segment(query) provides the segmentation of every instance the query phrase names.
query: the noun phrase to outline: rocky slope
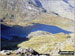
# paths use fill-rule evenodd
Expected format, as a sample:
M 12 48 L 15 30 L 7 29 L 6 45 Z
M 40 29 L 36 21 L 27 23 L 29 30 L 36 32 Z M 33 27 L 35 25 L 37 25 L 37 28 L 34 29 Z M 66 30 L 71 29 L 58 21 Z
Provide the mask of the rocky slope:
M 36 19 L 34 18 L 42 12 L 44 12 L 44 10 L 43 9 L 39 7 L 30 0 L 0 0 L 0 11 L 1 15 L 0 13 L 0 19 L 3 19 L 1 21 L 14 22 L 25 22 L 23 21 L 27 22 L 25 21 L 31 21 L 32 19 Z
M 74 34 L 69 34 L 69 35 L 62 33 L 58 33 L 60 34 L 49 35 L 35 36 L 37 37 L 33 36 L 29 41 L 23 42 L 22 43 L 18 45 L 18 47 L 25 48 L 30 47 L 39 52 L 40 53 L 50 54 L 52 56 L 57 55 L 58 56 L 62 56 L 58 54 L 59 50 L 64 51 L 75 51 L 74 48 Z M 70 37 L 69 38 L 69 36 L 70 36 Z M 43 50 L 43 51 L 42 52 L 42 50 Z
M 58 1 L 52 0 L 0 0 L 0 18 L 2 29 L 1 28 L 2 36 L 0 37 L 4 37 L 6 38 L 1 40 L 3 41 L 2 43 L 2 47 L 6 49 L 10 49 L 14 48 L 15 49 L 19 47 L 25 48 L 28 47 L 32 47 L 32 48 L 40 53 L 47 53 L 51 55 L 59 55 L 56 53 L 60 50 L 58 49 L 65 50 L 69 50 L 74 51 L 74 34 L 71 32 L 74 32 L 75 21 L 74 20 L 74 11 L 75 7 L 74 4 L 74 0 L 62 0 Z M 33 37 L 31 39 L 25 37 L 29 34 L 29 37 Z M 40 32 L 35 32 L 39 30 L 40 30 L 41 30 L 41 34 Z M 10 41 L 10 39 L 12 39 L 13 36 L 14 38 L 14 39 Z M 49 36 L 49 33 L 53 33 L 51 34 Z M 23 39 L 19 37 L 24 37 Z M 12 56 L 17 56 L 13 54 Z M 70 37 L 69 35 L 70 33 Z M 7 40 L 8 38 L 9 40 Z M 44 34 L 46 35 L 43 35 Z
M 74 5 L 75 1 L 73 0 L 44 0 L 46 1 L 42 0 L 38 0 L 36 1 L 40 1 L 41 5 L 42 3 L 43 8 L 45 8 L 48 12 L 52 11 L 52 12 L 57 14 L 63 17 L 64 17 L 74 20 L 74 15 L 75 7 L 75 3 Z
M 75 51 L 74 46 L 75 46 L 74 43 L 74 34 L 71 34 L 67 35 L 69 34 L 60 33 L 58 34 L 44 35 L 37 36 L 33 36 L 32 38 L 29 39 L 31 40 L 20 42 L 21 43 L 16 46 L 23 48 L 25 50 L 24 48 L 26 48 L 26 49 L 31 47 L 32 48 L 36 51 L 40 53 L 41 54 L 50 54 L 50 56 L 55 56 L 53 55 L 57 56 L 55 55 L 60 56 L 62 56 L 57 53 L 61 50 L 62 51 Z M 16 54 L 16 50 L 14 50 L 13 49 L 12 54 L 8 55 L 11 56 L 18 56 Z M 12 42 L 9 44 L 13 43 L 13 47 L 15 43 L 16 45 L 16 42 Z M 0 54 L 2 56 L 9 56 L 7 55 L 3 55 L 1 52 Z M 7 42 L 8 46 L 11 46 L 8 44 Z M 10 49 L 9 52 L 11 51 Z M 15 48 L 14 46 L 13 48 Z M 20 49 L 20 51 L 21 51 L 21 50 Z M 42 50 L 43 50 L 43 51 L 42 52 Z M 71 56 L 72 56 L 72 55 L 71 54 Z
M 36 18 L 37 17 L 39 16 L 36 16 L 43 12 L 53 13 L 53 14 L 62 16 L 63 17 L 64 17 L 74 20 L 74 11 L 75 7 L 74 4 L 74 0 L 59 0 L 61 1 L 57 0 L 59 1 L 52 0 L 54 1 L 50 0 L 45 0 L 47 1 L 43 0 L 0 0 L 0 11 L 1 15 L 0 13 L 0 19 L 1 21 L 12 22 L 12 21 L 17 23 L 18 22 L 22 22 L 31 21 L 31 20 Z

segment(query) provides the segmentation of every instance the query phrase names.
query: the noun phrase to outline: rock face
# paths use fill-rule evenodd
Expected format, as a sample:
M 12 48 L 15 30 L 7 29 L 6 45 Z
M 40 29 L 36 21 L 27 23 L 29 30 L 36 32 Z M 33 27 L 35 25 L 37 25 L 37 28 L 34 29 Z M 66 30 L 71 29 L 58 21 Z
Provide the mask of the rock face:
M 50 33 L 45 31 L 34 31 L 36 32 L 32 32 L 27 36 L 28 38 L 36 36 L 45 35 L 50 35 Z
M 75 4 L 74 6 L 75 1 L 73 0 L 44 0 L 46 1 L 42 0 L 37 0 L 40 1 L 41 5 L 42 3 L 43 8 L 45 8 L 49 13 L 51 11 L 55 13 L 60 15 L 60 16 L 68 18 L 74 20 L 74 16 Z
M 21 21 L 22 20 L 22 23 L 23 21 L 28 21 L 29 20 L 29 21 L 35 18 L 37 15 L 39 15 L 41 12 L 43 12 L 43 9 L 37 6 L 39 6 L 32 1 L 32 0 L 0 0 L 0 12 L 1 14 L 0 15 L 1 16 L 0 18 L 3 19 L 3 20 L 0 21 L 2 21 L 6 19 L 6 20 L 8 20 L 12 22 L 12 21 L 18 22 L 20 20 Z M 21 18 L 21 19 L 20 18 Z M 18 19 L 18 20 L 17 20 Z
M 13 52 L 9 50 L 3 50 L 1 51 L 0 52 L 1 54 L 5 55 L 9 55 Z
M 40 54 L 31 48 L 27 49 L 18 48 L 20 49 L 18 49 L 16 54 L 27 54 L 28 52 L 34 55 Z
M 17 55 L 24 56 L 50 56 L 47 54 L 40 54 L 36 51 L 31 48 L 25 49 L 19 48 L 16 53 Z
M 74 0 L 70 1 L 72 0 L 62 0 L 58 1 L 52 0 L 54 1 L 50 0 L 0 0 L 0 14 L 1 12 L 0 16 L 1 22 L 6 21 L 11 21 L 12 23 L 12 21 L 16 22 L 21 21 L 19 22 L 23 21 L 22 22 L 26 21 L 30 21 L 36 18 L 37 16 L 38 15 L 42 12 L 46 12 L 51 13 L 51 12 L 56 15 L 59 15 L 63 17 L 69 18 L 73 20 L 74 20 L 74 11 L 75 7 L 74 4 Z
M 17 50 L 13 50 L 17 52 L 13 52 L 12 50 L 4 50 L 0 51 L 0 54 L 5 55 L 9 55 L 16 54 L 16 56 L 19 56 L 17 55 L 22 56 L 51 56 L 48 54 L 40 54 L 36 51 L 31 48 L 20 48 Z

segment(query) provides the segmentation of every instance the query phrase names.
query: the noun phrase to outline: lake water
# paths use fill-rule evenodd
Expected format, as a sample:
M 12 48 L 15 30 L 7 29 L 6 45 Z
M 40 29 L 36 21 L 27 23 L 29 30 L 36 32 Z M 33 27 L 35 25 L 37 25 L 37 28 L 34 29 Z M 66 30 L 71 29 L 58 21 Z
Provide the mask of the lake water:
M 1 29 L 2 27 L 1 33 L 1 37 L 11 39 L 14 37 L 12 36 L 24 37 L 28 36 L 29 33 L 40 30 L 40 31 L 44 31 L 49 32 L 53 34 L 59 33 L 63 32 L 61 33 L 65 33 L 68 34 L 73 32 L 67 31 L 56 26 L 50 25 L 41 24 L 37 23 L 33 23 L 33 25 L 31 26 L 22 27 L 24 26 L 16 26 L 18 25 L 10 27 L 4 25 L 0 25 L 2 26 Z

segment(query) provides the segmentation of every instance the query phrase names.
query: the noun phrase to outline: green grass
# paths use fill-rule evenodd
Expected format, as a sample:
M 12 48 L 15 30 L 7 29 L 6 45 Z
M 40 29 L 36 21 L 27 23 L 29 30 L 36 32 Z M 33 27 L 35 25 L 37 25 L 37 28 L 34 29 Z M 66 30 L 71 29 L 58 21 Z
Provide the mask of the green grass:
M 53 35 L 46 35 L 42 36 L 32 37 L 29 41 L 23 42 L 22 43 L 18 45 L 18 47 L 25 48 L 29 48 L 30 47 L 34 49 L 40 53 L 44 53 L 49 51 L 49 52 L 53 50 L 56 46 L 56 44 L 62 43 L 66 41 L 66 40 L 70 38 L 67 38 L 66 34 L 55 34 Z M 66 49 L 70 50 L 74 50 L 74 46 L 72 44 L 68 44 L 68 43 L 64 46 L 64 50 L 68 50 Z

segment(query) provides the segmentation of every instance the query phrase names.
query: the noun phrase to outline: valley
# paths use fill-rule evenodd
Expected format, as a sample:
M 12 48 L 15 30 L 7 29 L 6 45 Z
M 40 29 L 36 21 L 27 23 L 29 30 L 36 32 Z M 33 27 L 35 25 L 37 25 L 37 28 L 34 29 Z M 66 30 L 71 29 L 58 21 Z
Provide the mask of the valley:
M 75 1 L 73 0 L 60 0 L 62 1 L 49 0 L 43 1 L 45 0 L 0 0 L 0 26 L 1 24 L 0 29 L 0 39 L 1 47 L 0 56 L 19 56 L 16 54 L 18 49 L 21 48 L 32 48 L 32 49 L 40 54 L 48 54 L 51 56 L 64 56 L 57 53 L 60 51 L 75 51 L 75 33 L 74 28 L 75 28 L 74 11 L 75 8 L 74 3 Z M 12 51 L 12 54 L 8 55 L 4 54 L 6 53 L 4 52 L 2 53 L 3 50 L 7 50 Z M 8 53 L 7 51 L 5 52 L 7 53 Z M 33 56 L 32 53 L 31 55 Z M 21 54 L 20 56 L 22 56 Z M 25 54 L 24 56 L 26 56 Z M 36 56 L 35 54 L 34 56 Z M 38 55 L 40 56 L 42 55 Z M 67 56 L 66 54 L 65 56 Z M 21 53 L 21 50 L 20 51 Z

